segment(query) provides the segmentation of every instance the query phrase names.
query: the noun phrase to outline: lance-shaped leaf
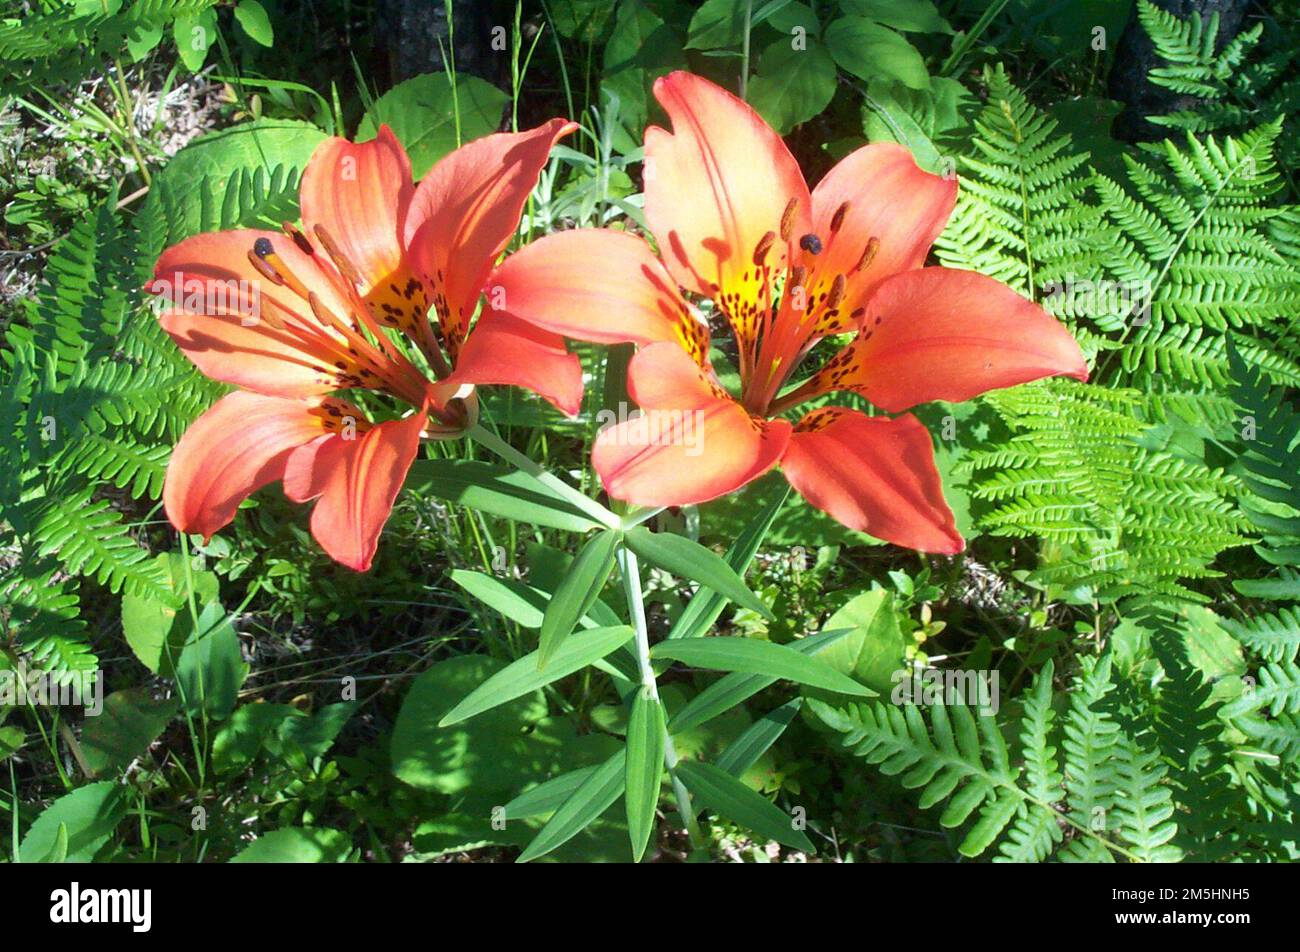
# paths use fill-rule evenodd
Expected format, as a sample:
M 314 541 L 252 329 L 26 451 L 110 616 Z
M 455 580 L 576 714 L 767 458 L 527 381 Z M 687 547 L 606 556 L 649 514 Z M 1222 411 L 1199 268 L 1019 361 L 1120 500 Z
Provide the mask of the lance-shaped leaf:
M 537 479 L 513 468 L 476 461 L 458 460 L 417 460 L 412 466 L 408 484 L 415 489 L 461 505 L 512 520 L 574 532 L 585 532 L 599 525 L 568 501 L 557 495 Z
M 676 712 L 669 722 L 669 729 L 673 732 L 683 732 L 706 722 L 729 710 L 777 681 L 775 676 L 739 673 L 726 675 L 702 691 Z M 790 648 L 803 654 L 812 655 L 851 633 L 852 629 L 844 628 L 825 632 L 793 642 Z
M 612 571 L 620 535 L 617 531 L 606 530 L 595 535 L 583 546 L 548 603 L 542 620 L 537 657 L 539 669 L 547 666 L 557 650 L 596 601 Z
M 651 650 L 652 657 L 673 659 L 694 667 L 716 670 L 765 675 L 855 696 L 874 696 L 875 692 L 818 660 L 784 645 L 744 638 L 718 637 L 658 643 Z
M 773 617 L 770 611 L 746 585 L 740 575 L 717 554 L 697 543 L 672 533 L 653 533 L 641 526 L 628 531 L 625 538 L 628 546 L 645 560 L 681 578 L 690 580 L 710 589 L 737 604 L 755 611 L 768 618 Z
M 814 852 L 814 847 L 804 834 L 795 828 L 792 818 L 766 799 L 729 774 L 710 764 L 684 761 L 677 766 L 677 774 L 701 805 L 763 837 L 806 852 Z
M 504 805 L 504 816 L 507 821 L 550 813 L 558 809 L 600 768 L 596 765 L 567 772 L 544 782 L 526 791 Z
M 717 758 L 715 764 L 719 769 L 736 777 L 740 777 L 775 743 L 798 712 L 802 704 L 802 698 L 795 699 L 769 712 L 745 729 Z
M 745 529 L 729 549 L 724 561 L 739 575 L 743 575 L 789 493 L 789 484 L 785 483 L 769 504 Z M 667 635 L 668 639 L 700 637 L 706 633 L 718 618 L 727 600 L 712 590 L 700 589 L 690 601 Z
M 517 862 L 529 862 L 557 848 L 587 827 L 617 800 L 623 790 L 625 751 L 621 750 L 595 770 L 560 807 L 520 856 Z
M 632 628 L 625 626 L 587 630 L 566 640 L 555 653 L 545 670 L 539 669 L 536 652 L 529 653 L 495 674 L 464 698 L 438 722 L 441 727 L 457 723 L 564 677 L 606 656 L 632 637 Z
M 634 862 L 640 862 L 653 830 L 664 764 L 665 740 L 665 718 L 662 704 L 649 688 L 643 687 L 635 694 L 628 723 L 625 771 L 625 801 Z

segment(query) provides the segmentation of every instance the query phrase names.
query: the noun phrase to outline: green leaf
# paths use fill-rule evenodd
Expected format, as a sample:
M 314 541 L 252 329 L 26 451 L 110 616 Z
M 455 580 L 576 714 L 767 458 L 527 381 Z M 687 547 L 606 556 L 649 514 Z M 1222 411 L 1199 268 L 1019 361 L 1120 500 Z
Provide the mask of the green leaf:
M 553 812 L 563 805 L 575 791 L 581 787 L 599 767 L 593 766 L 571 771 L 546 781 L 524 792 L 507 803 L 503 809 L 506 820 L 515 820 Z
M 172 597 L 164 601 L 145 595 L 124 593 L 121 605 L 121 622 L 126 641 L 138 659 L 152 672 L 170 676 L 187 634 L 189 622 L 188 616 L 179 624 L 176 620 L 179 612 L 189 616 L 187 578 L 193 581 L 193 595 L 197 604 L 201 606 L 218 600 L 219 584 L 216 574 L 191 568 L 187 575 L 184 556 L 179 553 L 163 553 L 154 559 L 167 581 Z
M 677 765 L 677 774 L 701 805 L 763 837 L 809 853 L 815 851 L 813 845 L 802 832 L 794 828 L 792 818 L 763 797 L 718 767 L 705 763 L 685 761 Z
M 736 538 L 725 557 L 728 565 L 737 573 L 742 575 L 747 569 L 789 493 L 789 483 L 782 478 L 782 486 L 765 508 L 754 518 Z M 667 635 L 668 639 L 699 637 L 708 632 L 727 603 L 725 598 L 710 590 L 700 589 L 692 598 Z
M 449 75 L 439 71 L 419 75 L 396 85 L 372 104 L 359 125 L 356 138 L 359 142 L 375 138 L 381 124 L 388 124 L 410 156 L 414 178 L 421 179 L 437 160 L 451 152 L 459 145 L 496 131 L 508 100 L 507 95 L 481 78 L 467 74 L 457 74 L 454 92 Z M 459 107 L 460 138 L 458 143 L 456 130 L 457 102 Z
M 664 765 L 665 739 L 665 716 L 662 704 L 649 688 L 642 686 L 635 695 L 628 724 L 625 766 L 625 801 L 634 862 L 641 862 L 653 830 Z
M 54 801 L 32 824 L 20 844 L 19 853 L 21 859 L 30 862 L 52 856 L 61 836 L 66 836 L 65 861 L 77 863 L 90 862 L 107 841 L 126 813 L 124 788 L 112 781 L 101 781 L 81 787 Z
M 786 646 L 764 641 L 735 637 L 717 637 L 711 638 L 660 642 L 651 649 L 651 657 L 672 659 L 694 667 L 775 677 L 851 695 L 867 697 L 875 696 L 875 692 L 835 670 L 828 665 Z
M 616 147 L 619 152 L 625 153 L 639 147 L 652 103 L 651 87 L 655 79 L 675 69 L 687 66 L 678 35 L 641 0 L 623 0 L 617 6 L 617 21 L 604 50 L 604 69 L 601 85 L 602 94 L 616 96 L 618 101 Z
M 233 11 L 236 21 L 242 30 L 253 40 L 263 46 L 270 47 L 273 43 L 273 29 L 268 15 L 262 5 L 256 0 L 240 0 Z
M 539 670 L 536 652 L 530 653 L 510 664 L 484 682 L 437 722 L 440 727 L 448 726 L 509 701 L 577 671 L 612 652 L 633 636 L 632 628 L 625 626 L 587 630 L 568 639 L 557 649 L 545 671 Z
M 25 741 L 26 734 L 23 729 L 15 726 L 0 727 L 0 763 L 20 750 Z
M 953 33 L 952 28 L 929 0 L 842 0 L 841 6 L 845 13 L 861 16 L 901 31 L 921 33 Z
M 231 714 L 237 702 L 239 689 L 248 673 L 248 666 L 243 662 L 238 638 L 223 607 L 214 601 L 204 607 L 199 617 L 197 629 L 192 632 L 181 651 L 176 666 L 177 683 L 188 711 L 195 717 L 204 715 L 222 721 Z
M 216 11 L 212 8 L 207 8 L 194 17 L 177 17 L 173 23 L 173 35 L 180 58 L 185 67 L 193 73 L 201 69 L 211 47 L 216 44 L 218 29 Z
M 702 691 L 676 712 L 669 722 L 669 729 L 674 734 L 690 730 L 734 708 L 745 700 L 779 680 L 776 676 L 736 673 L 727 675 Z M 816 635 L 793 642 L 790 647 L 801 654 L 813 655 L 834 642 L 849 635 L 852 629 L 840 629 L 822 632 Z
M 580 551 L 547 605 L 541 625 L 537 662 L 539 669 L 546 666 L 599 596 L 613 570 L 620 532 L 607 530 L 597 534 L 587 541 Z
M 837 84 L 836 64 L 824 47 L 815 42 L 804 49 L 793 49 L 789 38 L 782 38 L 767 47 L 759 60 L 756 73 L 748 87 L 748 102 L 783 136 L 796 126 L 820 114 L 833 98 Z
M 881 693 L 892 690 L 894 673 L 906 665 L 905 653 L 910 639 L 902 632 L 891 594 L 885 589 L 874 589 L 857 595 L 831 616 L 824 625 L 825 630 L 849 629 L 849 634 L 819 654 L 820 661 Z
M 923 59 L 918 51 L 900 34 L 865 17 L 844 16 L 831 23 L 825 33 L 824 41 L 838 65 L 848 72 L 865 80 L 881 77 L 895 79 L 914 89 L 927 89 L 930 85 L 930 78 Z
M 714 552 L 684 537 L 670 533 L 653 533 L 643 527 L 637 527 L 626 532 L 626 544 L 638 555 L 655 565 L 683 579 L 690 580 L 711 589 L 735 603 L 769 618 L 773 617 L 770 611 L 746 585 L 740 575 L 725 561 Z
M 253 842 L 230 860 L 231 863 L 286 863 L 299 864 L 322 863 L 338 863 L 346 861 L 352 850 L 350 838 L 343 831 L 332 829 L 304 827 L 289 827 L 269 832 Z
M 712 50 L 717 49 L 738 49 L 743 42 L 747 0 L 706 0 L 695 12 L 688 27 L 688 39 L 685 45 L 687 49 Z
M 617 800 L 623 789 L 625 751 L 620 750 L 592 772 L 556 812 L 520 856 L 518 862 L 529 862 L 557 848 L 587 827 Z
M 457 569 L 450 573 L 451 580 L 472 596 L 506 618 L 525 628 L 538 629 L 542 624 L 547 597 L 545 592 L 513 579 L 504 579 L 476 571 Z
M 87 766 L 97 774 L 125 767 L 157 739 L 180 707 L 176 698 L 154 699 L 147 688 L 134 688 L 115 692 L 104 699 L 103 709 L 98 716 L 85 718 L 81 741 L 82 751 Z
M 765 715 L 751 725 L 724 750 L 715 761 L 715 766 L 725 772 L 739 778 L 775 743 L 798 712 L 802 704 L 802 698 L 795 698 Z
M 599 525 L 531 476 L 509 467 L 475 461 L 457 460 L 417 460 L 412 466 L 408 484 L 417 493 L 428 493 L 455 503 L 515 521 L 576 532 L 585 532 Z

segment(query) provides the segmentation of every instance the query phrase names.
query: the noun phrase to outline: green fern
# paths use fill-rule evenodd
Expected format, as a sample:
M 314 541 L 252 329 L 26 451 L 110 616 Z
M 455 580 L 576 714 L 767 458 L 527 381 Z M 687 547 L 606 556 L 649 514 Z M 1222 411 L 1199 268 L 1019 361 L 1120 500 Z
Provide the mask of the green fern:
M 1054 380 L 990 394 L 985 398 L 1013 432 L 1012 438 L 990 449 L 971 452 L 959 469 L 968 474 L 992 473 L 975 481 L 971 494 L 986 506 L 977 514 L 980 526 L 996 535 L 1041 538 L 1044 543 L 1038 577 L 1043 582 L 1089 587 L 1100 601 L 1111 601 L 1132 593 L 1155 593 L 1188 598 L 1203 598 L 1178 582 L 1182 579 L 1221 575 L 1209 565 L 1222 549 L 1246 543 L 1246 524 L 1229 501 L 1239 485 L 1236 477 L 1140 445 L 1142 397 L 1134 391 L 1106 389 L 1070 381 Z

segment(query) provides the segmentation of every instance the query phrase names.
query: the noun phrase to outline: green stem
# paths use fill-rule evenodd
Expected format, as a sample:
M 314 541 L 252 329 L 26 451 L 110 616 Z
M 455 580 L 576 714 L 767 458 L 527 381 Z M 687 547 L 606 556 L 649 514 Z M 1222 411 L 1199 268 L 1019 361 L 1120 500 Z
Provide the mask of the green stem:
M 741 72 L 739 84 L 739 95 L 742 100 L 747 99 L 747 85 L 750 62 L 750 56 L 752 16 L 752 0 L 747 0 L 745 10 L 744 31 L 743 35 Z
M 529 475 L 568 501 L 599 524 L 609 528 L 619 528 L 621 524 L 618 516 L 553 475 L 533 460 L 487 429 L 480 423 L 469 430 L 468 436 L 495 454 Z
M 659 700 L 656 677 L 651 662 L 643 595 L 640 582 L 638 561 L 634 552 L 625 546 L 619 546 L 618 556 L 629 614 L 633 624 L 637 659 L 642 685 L 655 700 Z M 664 728 L 664 762 L 669 775 L 678 810 L 693 847 L 699 849 L 704 847 L 705 842 L 697 822 L 689 793 L 677 774 L 676 768 L 679 761 L 671 734 Z

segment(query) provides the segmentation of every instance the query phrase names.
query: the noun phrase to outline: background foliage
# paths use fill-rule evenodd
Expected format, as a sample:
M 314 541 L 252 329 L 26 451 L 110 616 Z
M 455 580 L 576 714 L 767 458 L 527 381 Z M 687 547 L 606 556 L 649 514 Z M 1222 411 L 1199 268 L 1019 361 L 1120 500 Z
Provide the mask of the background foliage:
M 765 480 L 738 496 L 656 520 L 726 554 L 773 618 L 655 567 L 645 583 L 653 638 L 719 632 L 806 651 L 879 694 L 868 701 L 775 678 L 715 674 L 699 658 L 658 656 L 668 725 L 706 823 L 707 846 L 691 848 L 665 797 L 654 858 L 1133 861 L 1294 859 L 1300 799 L 1300 422 L 1300 197 L 1295 133 L 1300 23 L 1282 0 L 1253 3 L 1234 37 L 1220 36 L 1218 19 L 1177 18 L 1148 3 L 1026 0 L 705 0 L 558 0 L 492 9 L 507 39 L 492 77 L 456 71 L 453 40 L 424 75 L 382 80 L 384 9 L 329 0 L 24 0 L 0 20 L 0 189 L 5 192 L 0 310 L 0 665 L 63 675 L 100 668 L 108 684 L 105 714 L 0 704 L 9 860 L 398 860 L 628 857 L 628 829 L 610 783 L 639 724 L 634 682 L 618 658 L 523 692 L 477 718 L 438 724 L 473 688 L 532 651 L 577 545 L 568 532 L 445 493 L 447 465 L 475 450 L 439 444 L 417 468 L 367 576 L 333 566 L 309 541 L 302 512 L 264 491 L 211 543 L 176 536 L 157 502 L 171 445 L 222 389 L 198 376 L 159 329 L 139 290 L 161 249 L 199 231 L 292 221 L 303 163 L 326 134 L 368 136 L 388 121 L 411 151 L 418 175 L 462 140 L 566 113 L 584 124 L 546 169 L 517 240 L 576 225 L 641 226 L 640 130 L 663 119 L 648 90 L 655 76 L 686 66 L 741 92 L 787 138 L 812 179 L 866 141 L 899 140 L 928 168 L 960 175 L 960 203 L 934 254 L 940 263 L 987 272 L 1044 304 L 1073 330 L 1094 369 L 1089 383 L 1051 380 L 924 411 L 968 551 L 955 559 L 919 556 L 843 530 Z M 585 461 L 596 413 L 619 388 L 604 355 L 584 350 L 589 404 L 574 422 L 516 391 L 488 394 L 484 413 L 501 436 L 593 492 Z M 1114 137 L 1109 83 L 1122 30 L 1145 30 L 1159 56 L 1149 81 L 1182 97 L 1174 111 L 1149 117 L 1168 139 L 1133 142 Z M 891 704 L 892 673 L 902 668 L 997 672 L 1000 709 Z M 581 613 L 593 629 L 627 623 L 613 588 Z

